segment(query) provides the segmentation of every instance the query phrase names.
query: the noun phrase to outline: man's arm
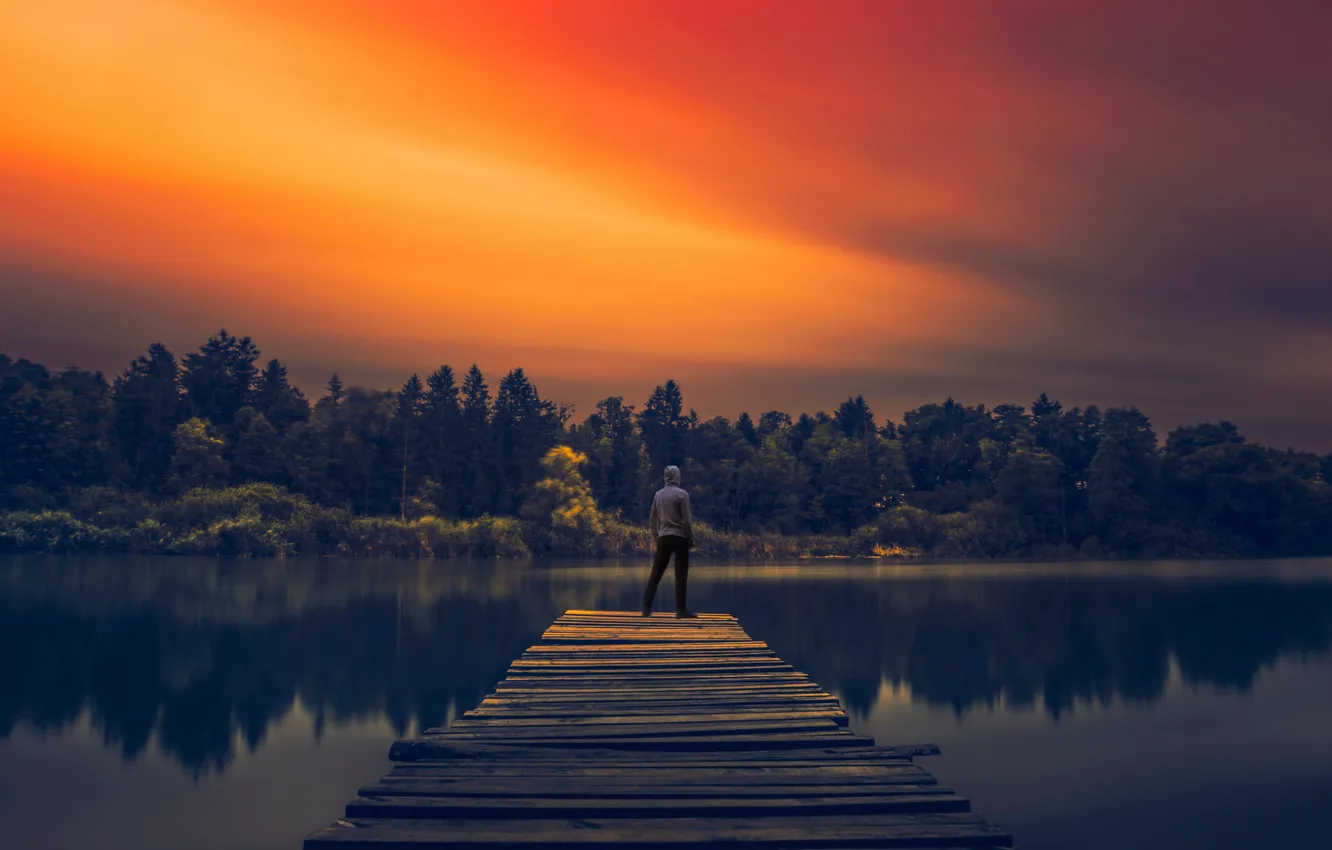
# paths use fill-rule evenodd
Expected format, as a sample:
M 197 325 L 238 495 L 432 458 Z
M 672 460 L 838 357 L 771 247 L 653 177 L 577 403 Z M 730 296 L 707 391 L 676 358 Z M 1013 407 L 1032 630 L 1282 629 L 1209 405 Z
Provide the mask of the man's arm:
M 693 529 L 691 505 L 689 495 L 685 491 L 682 507 L 684 527 L 687 533 L 687 539 L 690 546 L 694 546 L 694 533 Z
M 660 513 L 658 504 L 658 500 L 654 497 L 649 517 L 648 526 L 651 538 L 655 542 L 658 538 L 658 529 L 660 521 Z

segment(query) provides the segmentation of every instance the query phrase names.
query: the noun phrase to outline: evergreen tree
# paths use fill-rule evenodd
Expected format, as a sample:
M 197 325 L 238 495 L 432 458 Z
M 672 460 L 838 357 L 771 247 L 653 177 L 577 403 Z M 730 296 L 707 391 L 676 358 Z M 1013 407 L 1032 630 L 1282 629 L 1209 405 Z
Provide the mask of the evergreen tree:
M 208 420 L 218 427 L 230 427 L 240 409 L 254 404 L 258 377 L 257 361 L 260 352 L 249 337 L 234 337 L 224 329 L 204 343 L 198 352 L 189 354 L 184 359 L 181 381 L 185 392 L 187 408 L 191 416 Z
M 336 408 L 339 427 L 337 443 L 331 447 L 331 462 L 346 493 L 349 505 L 366 515 L 396 513 L 400 502 L 402 445 L 395 422 L 398 401 L 394 393 L 354 387 L 347 391 L 340 407 Z
M 863 397 L 858 395 L 843 402 L 834 414 L 834 419 L 841 429 L 844 436 L 851 439 L 863 439 L 866 435 L 876 433 L 876 428 L 873 412 Z
M 413 373 L 397 395 L 394 426 L 400 448 L 401 470 L 401 485 L 399 497 L 399 511 L 401 518 L 405 519 L 409 495 L 415 492 L 415 486 L 421 474 L 416 458 L 423 453 L 418 443 L 421 443 L 420 426 L 424 403 L 424 391 L 418 375 Z M 413 447 L 417 450 L 414 456 Z
M 736 423 L 736 429 L 743 439 L 752 446 L 757 447 L 760 442 L 759 432 L 750 416 L 747 412 L 742 412 L 739 417 Z
M 757 430 L 758 437 L 762 440 L 773 434 L 786 431 L 792 424 L 792 419 L 788 414 L 776 410 L 764 412 L 760 417 Z
M 133 487 L 155 493 L 165 491 L 172 462 L 175 430 L 183 418 L 184 406 L 178 381 L 179 371 L 176 359 L 164 345 L 156 343 L 149 347 L 148 354 L 135 360 L 113 384 L 111 394 L 114 407 L 113 433 L 126 466 L 129 483 Z
M 490 426 L 492 411 L 489 389 L 478 366 L 473 363 L 464 379 L 461 394 L 462 399 L 460 444 L 463 458 L 463 478 L 469 485 L 460 495 L 460 516 L 477 516 L 495 511 L 496 502 L 496 485 L 494 467 L 494 446 Z
M 683 464 L 689 421 L 683 414 L 683 399 L 681 390 L 674 380 L 668 380 L 665 384 L 656 387 L 638 418 L 640 429 L 648 455 L 653 465 L 661 470 L 666 466 Z
M 308 419 L 310 411 L 306 398 L 299 390 L 291 386 L 288 380 L 286 367 L 277 359 L 271 359 L 258 380 L 258 386 L 255 396 L 255 407 L 278 432 L 285 432 L 290 425 Z
M 1047 394 L 1041 393 L 1039 397 L 1032 403 L 1032 415 L 1037 418 L 1043 418 L 1049 416 L 1059 416 L 1062 412 L 1062 405 L 1057 401 L 1053 401 L 1048 398 Z
M 1030 445 L 1024 445 L 1014 450 L 996 480 L 996 499 L 1005 513 L 1005 519 L 1018 536 L 1021 546 L 1041 546 L 1066 542 L 1061 486 L 1062 466 L 1056 457 L 1045 451 Z
M 546 454 L 554 445 L 561 423 L 556 408 L 551 402 L 542 400 L 522 369 L 513 369 L 501 381 L 493 409 L 492 425 L 497 459 L 497 508 L 501 513 L 514 514 L 520 507 L 527 491 L 541 473 L 541 465 Z
M 44 367 L 25 360 L 10 364 L 6 357 L 4 378 L 0 383 L 0 433 L 5 436 L 0 442 L 0 482 L 11 487 L 32 487 L 39 493 L 58 493 L 65 484 L 63 473 L 67 471 L 68 464 L 63 454 L 71 448 L 72 431 L 66 406 L 53 396 L 54 380 Z
M 607 511 L 618 511 L 635 518 L 642 512 L 640 504 L 644 482 L 641 472 L 643 458 L 642 439 L 636 428 L 633 405 L 625 405 L 622 397 L 614 396 L 598 401 L 595 412 L 587 418 L 584 429 L 586 436 L 583 442 L 588 459 L 584 464 L 599 502 Z M 578 436 L 571 432 L 570 440 L 579 440 Z
M 464 485 L 463 472 L 464 460 L 461 454 L 461 402 L 453 371 L 449 365 L 442 365 L 427 378 L 422 417 L 423 449 L 427 474 L 432 484 L 430 496 L 438 513 L 448 516 L 457 515 L 462 501 L 458 489 Z
M 334 406 L 339 405 L 344 397 L 344 387 L 338 373 L 334 372 L 327 383 L 327 397 Z
M 253 407 L 247 407 L 240 410 L 231 430 L 236 436 L 230 452 L 230 473 L 232 484 L 255 482 L 285 483 L 284 464 L 281 441 L 278 432 L 263 414 Z
M 1093 530 L 1101 547 L 1129 554 L 1141 554 L 1150 540 L 1150 527 L 1159 505 L 1160 487 L 1160 461 L 1155 434 L 1147 417 L 1135 408 L 1107 410 L 1101 429 L 1102 437 L 1096 454 L 1090 463 L 1087 490 Z

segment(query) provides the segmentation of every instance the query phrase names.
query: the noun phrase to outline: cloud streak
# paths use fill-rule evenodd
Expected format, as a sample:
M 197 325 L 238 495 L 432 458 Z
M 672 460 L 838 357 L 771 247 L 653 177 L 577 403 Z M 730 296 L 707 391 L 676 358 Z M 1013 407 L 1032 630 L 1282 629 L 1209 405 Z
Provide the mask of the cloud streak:
M 1328 376 L 1309 362 L 1328 353 L 1332 302 L 1331 60 L 1320 42 L 1332 19 L 1324 4 L 1294 2 L 1277 11 L 1247 2 L 1117 3 L 696 2 L 568 3 L 305 2 L 55 0 L 6 9 L 0 52 L 0 293 L 12 307 L 0 317 L 0 348 L 60 361 L 63 349 L 109 359 L 147 340 L 127 337 L 156 314 L 179 336 L 211 322 L 256 335 L 270 349 L 376 379 L 455 358 L 502 369 L 521 364 L 589 406 L 595 386 L 631 393 L 670 374 L 695 377 L 699 410 L 735 414 L 739 406 L 830 406 L 842 391 L 867 391 L 883 409 L 949 393 L 992 402 L 1051 390 L 1075 401 L 1142 402 L 1165 423 L 1228 415 L 1274 439 L 1332 448 L 1332 403 L 1308 402 Z

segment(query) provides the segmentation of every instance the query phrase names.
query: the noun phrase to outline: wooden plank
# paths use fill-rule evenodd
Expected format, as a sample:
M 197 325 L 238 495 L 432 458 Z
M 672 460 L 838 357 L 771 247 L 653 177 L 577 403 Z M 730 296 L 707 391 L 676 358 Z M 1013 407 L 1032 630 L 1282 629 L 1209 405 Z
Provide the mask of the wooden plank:
M 797 755 L 777 746 L 768 751 L 755 747 L 738 756 L 734 753 L 653 753 L 649 762 L 639 754 L 613 750 L 598 751 L 594 748 L 580 749 L 575 759 L 567 753 L 504 743 L 435 739 L 404 739 L 394 743 L 390 750 L 390 760 L 397 761 L 503 760 L 508 761 L 575 761 L 580 764 L 617 763 L 623 764 L 631 758 L 636 766 L 654 763 L 665 765 L 698 764 L 722 762 L 733 764 L 809 763 L 828 764 L 852 762 L 870 764 L 880 761 L 940 754 L 937 745 L 876 746 L 824 744 Z
M 842 711 L 794 711 L 784 707 L 767 710 L 755 709 L 728 712 L 710 708 L 688 708 L 673 710 L 655 707 L 648 709 L 577 710 L 551 710 L 539 711 L 510 708 L 498 711 L 475 709 L 465 712 L 452 727 L 474 725 L 478 722 L 494 725 L 544 725 L 549 724 L 570 725 L 589 724 L 599 722 L 607 724 L 636 723 L 675 723 L 696 721 L 713 722 L 741 722 L 752 719 L 763 720 L 826 720 L 841 726 L 847 725 L 848 717 Z
M 633 663 L 606 662 L 602 663 L 514 662 L 507 671 L 509 676 L 607 677 L 624 675 L 635 676 L 665 675 L 683 677 L 707 677 L 743 674 L 795 674 L 795 669 L 790 665 L 769 660 L 757 661 L 705 661 L 683 660 L 679 661 L 660 660 L 651 662 Z
M 485 696 L 477 707 L 525 707 L 551 705 L 573 705 L 604 706 L 643 704 L 654 704 L 688 706 L 747 704 L 819 705 L 834 706 L 841 705 L 836 697 L 821 691 L 806 689 L 788 692 L 738 692 L 731 688 L 715 694 L 646 693 L 630 692 L 585 695 L 560 692 L 542 692 L 524 696 L 494 693 Z
M 474 776 L 456 777 L 384 777 L 378 783 L 359 789 L 360 796 L 429 796 L 442 797 L 499 796 L 583 799 L 590 798 L 654 799 L 666 797 L 678 799 L 706 798 L 829 797 L 852 797 L 876 794 L 919 794 L 952 792 L 933 782 L 905 781 L 917 777 L 895 774 L 884 777 L 892 781 L 878 781 L 862 776 L 843 776 L 830 780 L 791 779 L 757 782 L 754 777 L 722 783 L 700 782 L 689 772 L 676 771 L 669 774 L 669 781 L 645 781 L 641 778 L 607 777 L 579 777 L 563 775 L 480 778 Z M 933 778 L 916 768 L 927 780 Z
M 661 761 L 656 760 L 615 763 L 593 760 L 563 760 L 497 761 L 463 760 L 406 762 L 394 765 L 383 779 L 424 778 L 466 781 L 468 777 L 498 778 L 521 781 L 557 777 L 573 782 L 596 782 L 612 778 L 619 783 L 680 785 L 695 781 L 708 784 L 838 784 L 863 781 L 883 785 L 898 776 L 915 785 L 935 783 L 933 776 L 908 759 L 829 763 L 816 760 L 774 762 L 768 761 L 735 761 L 741 754 L 729 760 Z
M 643 618 L 640 611 L 625 610 L 621 611 L 582 609 L 568 609 L 559 619 L 586 617 L 615 617 L 646 620 L 653 619 L 662 619 L 674 616 L 669 612 L 653 612 L 653 618 Z M 710 613 L 698 612 L 695 619 L 700 622 L 715 621 L 726 621 L 739 623 L 734 615 L 723 612 Z
M 424 736 L 424 740 L 445 743 L 502 743 L 527 746 L 650 750 L 656 747 L 665 750 L 692 750 L 763 749 L 763 741 L 772 741 L 772 749 L 817 748 L 835 744 L 839 746 L 873 746 L 873 739 L 856 735 L 829 722 L 825 731 L 788 731 L 777 729 L 760 732 L 738 732 L 731 730 L 709 729 L 685 731 L 664 728 L 644 731 L 640 734 L 621 734 L 618 729 L 590 728 L 579 729 L 477 730 L 446 731 Z
M 722 640 L 747 641 L 748 637 L 730 636 L 719 633 L 691 633 L 674 631 L 670 632 L 663 630 L 656 632 L 616 629 L 594 630 L 570 630 L 552 629 L 543 634 L 543 640 L 554 643 L 630 643 L 660 642 L 674 645 L 693 643 L 710 643 Z
M 344 847 L 351 842 L 388 850 L 416 850 L 434 847 L 456 850 L 480 850 L 500 844 L 510 850 L 557 848 L 564 850 L 613 847 L 659 850 L 725 850 L 747 846 L 844 848 L 848 847 L 913 848 L 932 846 L 965 847 L 1009 847 L 1013 836 L 971 813 L 954 814 L 813 816 L 742 818 L 647 818 L 516 820 L 463 820 L 452 822 L 446 831 L 439 828 L 437 822 L 408 819 L 345 819 L 308 837 L 305 850 Z
M 728 656 L 710 650 L 708 654 L 695 655 L 673 654 L 648 657 L 643 655 L 621 658 L 607 656 L 597 657 L 576 656 L 551 658 L 523 656 L 515 660 L 510 666 L 525 667 L 567 668 L 582 667 L 623 667 L 627 668 L 700 666 L 771 665 L 775 664 L 791 667 L 772 653 Z
M 835 698 L 813 694 L 775 694 L 731 697 L 722 694 L 700 695 L 695 699 L 681 699 L 666 695 L 639 696 L 619 695 L 600 699 L 593 695 L 561 692 L 557 694 L 530 694 L 511 697 L 490 697 L 478 704 L 476 711 L 489 712 L 560 711 L 626 711 L 659 709 L 665 711 L 690 710 L 722 712 L 731 711 L 757 711 L 768 709 L 795 711 L 841 711 L 840 705 Z
M 593 687 L 605 690 L 639 691 L 649 688 L 665 689 L 672 688 L 688 688 L 692 690 L 811 688 L 822 691 L 818 684 L 800 676 L 789 674 L 750 675 L 740 674 L 694 675 L 672 674 L 647 674 L 609 673 L 605 675 L 558 676 L 507 675 L 496 687 L 562 688 L 568 689 Z
M 601 719 L 559 721 L 515 719 L 508 720 L 494 719 L 458 720 L 448 727 L 426 729 L 426 736 L 455 733 L 463 735 L 500 735 L 510 740 L 521 741 L 529 737 L 569 738 L 604 737 L 713 736 L 748 735 L 771 732 L 782 733 L 836 731 L 838 727 L 832 720 L 823 718 L 803 719 L 755 719 L 743 721 L 689 719 L 641 722 L 626 719 L 618 723 L 609 723 Z
M 660 621 L 654 624 L 645 623 L 588 622 L 584 623 L 555 623 L 547 628 L 546 632 L 584 632 L 588 633 L 611 632 L 629 632 L 642 635 L 647 639 L 654 640 L 666 635 L 682 635 L 688 637 L 715 635 L 722 640 L 731 641 L 740 640 L 751 641 L 755 639 L 737 626 L 708 626 L 702 627 L 675 622 L 664 622 Z
M 838 702 L 830 698 L 795 699 L 790 697 L 755 697 L 729 698 L 715 696 L 694 700 L 680 700 L 667 697 L 636 699 L 623 698 L 611 699 L 589 699 L 576 697 L 562 700 L 527 697 L 512 700 L 488 699 L 463 715 L 468 716 L 475 712 L 477 716 L 497 715 L 501 714 L 519 716 L 542 713 L 577 715 L 581 713 L 600 714 L 621 714 L 628 716 L 645 713 L 669 713 L 673 714 L 795 712 L 844 714 Z
M 761 679 L 730 681 L 707 679 L 683 685 L 661 682 L 619 680 L 627 683 L 624 689 L 625 693 L 650 693 L 654 691 L 686 693 L 726 692 L 740 694 L 755 692 L 813 691 L 823 695 L 830 696 L 817 683 L 806 680 L 795 679 L 775 681 Z M 507 678 L 496 684 L 496 691 L 525 689 L 540 690 L 553 690 L 555 685 L 565 685 L 567 690 L 589 690 L 586 681 L 574 680 L 570 682 L 553 682 L 548 679 L 540 679 L 533 683 L 528 680 L 511 680 Z M 597 693 L 607 693 L 606 688 L 598 682 Z
M 653 657 L 619 659 L 607 657 L 595 658 L 562 658 L 556 659 L 534 658 L 520 658 L 513 661 L 509 667 L 553 669 L 574 668 L 624 668 L 635 669 L 655 667 L 675 668 L 686 667 L 715 667 L 719 666 L 755 668 L 777 667 L 783 669 L 795 669 L 790 665 L 774 656 L 758 657 L 727 657 L 712 652 L 691 657 L 668 655 Z
M 580 641 L 633 642 L 693 643 L 731 641 L 750 641 L 751 637 L 742 632 L 723 632 L 714 629 L 707 632 L 696 629 L 623 629 L 618 626 L 606 626 L 602 628 L 588 628 L 568 629 L 552 626 L 541 636 L 549 641 L 553 639 L 576 639 Z
M 553 659 L 520 657 L 510 664 L 509 670 L 526 668 L 555 670 L 576 669 L 624 669 L 633 670 L 649 668 L 677 669 L 695 667 L 713 668 L 722 667 L 762 668 L 775 666 L 788 670 L 796 669 L 774 655 L 761 656 L 727 657 L 710 654 L 695 656 L 676 656 L 617 658 L 557 658 Z
M 496 696 L 510 699 L 528 699 L 559 696 L 583 699 L 589 701 L 611 701 L 642 697 L 646 699 L 667 698 L 673 693 L 697 699 L 762 697 L 815 696 L 828 699 L 833 697 L 814 683 L 786 683 L 765 685 L 756 683 L 714 684 L 695 682 L 678 684 L 671 681 L 629 680 L 610 680 L 605 683 L 590 683 L 586 681 L 506 680 L 496 684 Z
M 536 644 L 528 648 L 525 653 L 537 655 L 589 654 L 604 653 L 654 653 L 660 650 L 663 645 L 657 641 L 636 646 L 632 644 L 607 644 L 603 647 L 592 644 L 584 644 L 575 646 Z M 676 647 L 671 647 L 668 651 L 691 652 L 724 651 L 729 652 L 772 652 L 771 648 L 766 642 L 754 640 L 748 641 L 720 641 L 710 645 L 706 643 L 692 642 L 683 643 Z
M 766 750 L 822 750 L 831 746 L 870 748 L 874 743 L 872 738 L 850 735 L 838 736 L 827 733 L 806 733 L 802 734 L 770 734 L 719 736 L 661 736 L 641 738 L 533 738 L 513 743 L 532 748 L 599 749 L 629 751 L 697 753 Z M 390 760 L 405 760 L 448 757 L 449 747 L 459 744 L 480 744 L 491 743 L 496 746 L 506 746 L 496 742 L 494 737 L 456 735 L 420 740 L 394 742 L 390 750 Z
M 485 818 L 683 818 L 692 817 L 715 818 L 754 817 L 777 811 L 787 814 L 848 816 L 891 813 L 966 812 L 970 810 L 968 800 L 951 793 L 894 794 L 881 792 L 857 796 L 788 796 L 741 798 L 734 797 L 630 799 L 602 797 L 582 800 L 504 795 L 459 797 L 399 796 L 358 797 L 346 805 L 346 818 L 472 819 Z
M 676 725 L 692 723 L 736 724 L 757 721 L 780 723 L 802 723 L 806 722 L 835 723 L 845 715 L 832 712 L 753 711 L 739 712 L 661 712 L 655 709 L 648 712 L 520 712 L 516 710 L 501 712 L 468 711 L 447 728 L 465 728 L 564 727 L 643 725 Z

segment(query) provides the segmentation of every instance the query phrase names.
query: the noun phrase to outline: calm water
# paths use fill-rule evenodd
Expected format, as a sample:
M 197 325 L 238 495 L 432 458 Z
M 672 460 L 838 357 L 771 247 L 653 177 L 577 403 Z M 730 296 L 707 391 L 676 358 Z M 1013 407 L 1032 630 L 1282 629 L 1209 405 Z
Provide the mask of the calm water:
M 1017 836 L 1022 849 L 1331 847 L 1332 837 L 1332 561 L 1205 564 L 924 567 L 697 567 L 691 572 L 691 601 L 701 610 L 734 612 L 748 631 L 844 700 L 854 728 L 887 743 L 938 742 L 945 754 L 921 762 Z M 304 834 L 333 820 L 356 789 L 384 772 L 391 739 L 442 722 L 473 706 L 552 619 L 568 607 L 633 609 L 643 581 L 643 567 L 550 568 L 383 562 L 239 562 L 144 559 L 0 559 L 0 845 L 38 850 L 297 849 Z

